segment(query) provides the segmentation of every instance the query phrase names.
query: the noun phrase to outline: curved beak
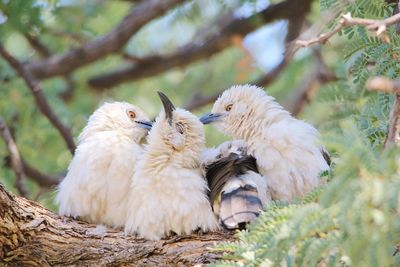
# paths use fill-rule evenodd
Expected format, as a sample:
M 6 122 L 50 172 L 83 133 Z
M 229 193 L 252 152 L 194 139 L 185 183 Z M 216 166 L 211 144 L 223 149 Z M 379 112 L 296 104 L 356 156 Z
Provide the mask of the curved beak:
M 161 92 L 157 92 L 163 105 L 166 116 L 166 118 L 171 126 L 172 123 L 172 115 L 175 108 L 171 101 L 170 100 L 166 95 Z
M 153 122 L 151 121 L 135 121 L 139 126 L 139 127 L 149 130 L 153 127 L 152 126 Z
M 210 113 L 203 115 L 200 119 L 200 121 L 204 124 L 208 124 L 214 122 L 218 120 L 222 117 L 222 114 L 216 113 Z

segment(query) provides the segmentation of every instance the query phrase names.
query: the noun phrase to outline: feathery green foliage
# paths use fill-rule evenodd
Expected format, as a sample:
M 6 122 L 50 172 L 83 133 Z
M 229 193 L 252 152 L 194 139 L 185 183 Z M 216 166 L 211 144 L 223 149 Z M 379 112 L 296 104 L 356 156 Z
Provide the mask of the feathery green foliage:
M 394 97 L 386 94 L 365 91 L 365 83 L 370 76 L 381 75 L 397 79 L 400 75 L 398 55 L 400 38 L 392 28 L 388 29 L 389 43 L 373 35 L 362 27 L 351 27 L 342 31 L 337 46 L 325 48 L 323 52 L 333 54 L 343 59 L 335 63 L 339 81 L 324 88 L 319 92 L 310 110 L 321 104 L 327 106 L 327 113 L 324 118 L 319 120 L 325 143 L 334 156 L 335 167 L 333 171 L 333 177 L 327 185 L 312 192 L 301 201 L 290 203 L 274 203 L 268 207 L 260 218 L 250 225 L 249 230 L 237 233 L 238 241 L 220 245 L 217 249 L 225 251 L 225 259 L 214 266 L 393 266 L 400 263 L 398 255 L 393 256 L 395 246 L 400 240 L 399 192 L 400 186 L 398 163 L 400 154 L 396 149 L 382 150 L 387 131 L 390 110 Z M 392 7 L 383 0 L 360 0 L 352 1 L 330 0 L 321 0 L 322 9 L 333 12 L 339 16 L 350 11 L 353 17 L 382 18 L 392 15 Z

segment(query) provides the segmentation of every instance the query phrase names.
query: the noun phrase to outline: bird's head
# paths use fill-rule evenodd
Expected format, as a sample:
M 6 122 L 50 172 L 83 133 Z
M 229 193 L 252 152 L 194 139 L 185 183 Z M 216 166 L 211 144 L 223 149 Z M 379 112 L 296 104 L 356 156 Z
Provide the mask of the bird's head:
M 205 143 L 204 128 L 198 117 L 183 109 L 176 108 L 164 93 L 158 92 L 160 98 L 163 105 L 163 110 L 156 119 L 148 138 L 148 143 L 160 148 L 166 148 L 171 152 L 177 152 L 184 157 L 191 158 L 199 158 L 200 153 L 204 147 Z
M 200 118 L 201 122 L 204 124 L 214 123 L 222 132 L 240 139 L 245 139 L 250 132 L 263 120 L 273 119 L 274 116 L 278 114 L 286 114 L 287 112 L 283 111 L 281 106 L 274 100 L 274 98 L 266 94 L 265 91 L 258 87 L 253 85 L 238 85 L 225 90 L 222 94 L 216 101 L 213 106 L 211 113 L 205 115 Z
M 90 117 L 87 125 L 83 130 L 79 138 L 79 142 L 101 131 L 117 131 L 120 133 L 125 134 L 130 138 L 136 142 L 138 142 L 147 134 L 149 129 L 151 129 L 152 123 L 144 112 L 138 107 L 125 102 L 114 102 L 110 103 L 103 103 Z

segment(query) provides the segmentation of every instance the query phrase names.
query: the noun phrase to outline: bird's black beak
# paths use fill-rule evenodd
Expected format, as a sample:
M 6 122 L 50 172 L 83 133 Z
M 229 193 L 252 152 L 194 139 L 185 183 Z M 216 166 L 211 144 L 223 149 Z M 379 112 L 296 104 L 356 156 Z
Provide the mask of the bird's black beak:
M 166 118 L 171 126 L 172 123 L 172 114 L 175 109 L 174 105 L 172 103 L 168 97 L 164 94 L 161 92 L 157 92 L 160 98 L 163 105 L 166 116 Z
M 139 126 L 139 127 L 149 130 L 153 127 L 152 126 L 153 122 L 151 121 L 135 121 Z
M 200 118 L 200 121 L 204 124 L 208 124 L 216 121 L 220 119 L 222 115 L 217 113 L 210 113 L 206 114 Z

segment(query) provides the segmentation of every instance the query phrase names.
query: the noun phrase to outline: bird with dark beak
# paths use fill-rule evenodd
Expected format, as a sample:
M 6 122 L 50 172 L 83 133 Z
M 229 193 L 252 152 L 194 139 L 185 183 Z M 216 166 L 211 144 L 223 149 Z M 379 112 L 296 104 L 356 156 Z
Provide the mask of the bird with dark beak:
M 250 85 L 238 85 L 224 91 L 214 104 L 211 113 L 204 116 L 200 119 L 204 124 L 212 123 L 225 134 L 230 136 L 235 140 L 242 140 L 246 142 L 248 154 L 256 159 L 258 170 L 268 181 L 268 187 L 271 193 L 272 199 L 290 201 L 297 197 L 302 197 L 316 187 L 325 183 L 324 179 L 320 178 L 322 174 L 329 170 L 329 155 L 320 143 L 318 131 L 311 125 L 295 118 L 261 88 Z
M 156 119 L 148 136 L 148 143 L 145 147 L 143 156 L 136 169 L 133 177 L 128 203 L 127 220 L 125 226 L 125 233 L 135 233 L 144 238 L 152 240 L 157 240 L 172 233 L 181 234 L 189 234 L 198 229 L 205 231 L 218 229 L 218 222 L 212 211 L 207 195 L 208 187 L 200 168 L 200 155 L 205 145 L 205 141 L 203 125 L 196 116 L 185 110 L 175 107 L 165 94 L 158 92 L 160 98 L 163 105 L 163 110 Z
M 132 176 L 136 165 L 142 156 L 143 150 L 141 140 L 146 136 L 151 125 L 147 115 L 138 107 L 125 102 L 103 103 L 90 117 L 86 126 L 79 137 L 79 142 L 73 158 L 69 166 L 67 175 L 59 185 L 56 200 L 59 205 L 59 213 L 63 215 L 77 217 L 92 223 L 103 224 L 113 227 L 122 227 L 126 219 L 123 210 L 127 199 Z

